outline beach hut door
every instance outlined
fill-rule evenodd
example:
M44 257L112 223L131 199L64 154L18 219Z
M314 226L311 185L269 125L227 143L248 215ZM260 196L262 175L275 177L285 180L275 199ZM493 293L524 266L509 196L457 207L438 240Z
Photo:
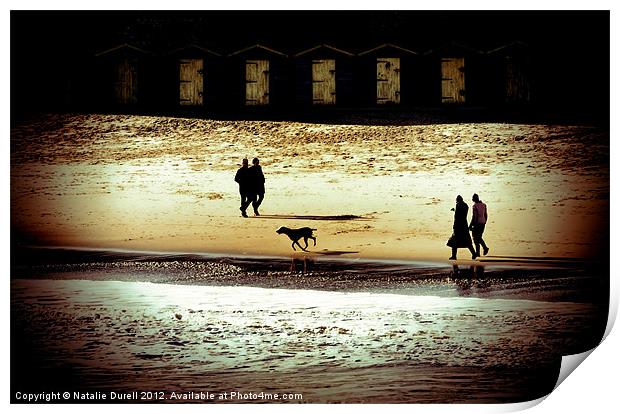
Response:
M377 58L377 104L385 104L392 103L396 104L400 103L400 58Z
M180 83L180 105L203 105L203 84L204 66L203 59L181 59L179 63L180 71L179 79Z
M511 103L528 102L530 98L530 92L528 79L521 65L514 59L508 56L505 63L506 81L506 102Z
M269 104L269 60L247 60L246 62L245 75L245 83L246 87L245 102L246 105L265 105Z
M318 105L330 105L336 103L336 61L332 59L325 60L312 60L312 77L313 99L313 104Z
M116 65L115 90L115 95L117 103L122 104L135 104L138 102L137 93L138 90L137 63L134 59L123 59Z
M442 88L442 103L465 103L465 73L464 69L465 65L464 58L444 58L441 60Z

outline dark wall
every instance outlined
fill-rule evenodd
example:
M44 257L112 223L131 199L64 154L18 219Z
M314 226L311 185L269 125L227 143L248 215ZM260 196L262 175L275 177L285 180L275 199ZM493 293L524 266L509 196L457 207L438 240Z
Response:
M227 54L253 44L264 44L291 55L318 44L328 44L355 53L386 43L394 43L418 52L424 52L453 40L484 51L518 40L530 45L530 65L532 81L532 104L542 115L559 116L598 116L609 113L610 43L610 16L608 11L302 11L136 11L124 12L102 11L11 11L11 111L14 116L34 111L65 110L89 110L92 104L93 73L90 64L95 53L126 42L161 56L171 50L193 43ZM317 30L316 21L321 21L321 29Z

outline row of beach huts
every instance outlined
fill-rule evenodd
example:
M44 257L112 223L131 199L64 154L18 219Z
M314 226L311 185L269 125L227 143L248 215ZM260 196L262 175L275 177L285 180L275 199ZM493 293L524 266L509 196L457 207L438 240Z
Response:
M453 41L435 49L419 52L393 44L384 44L355 53L325 43L289 54L258 43L226 54L193 44L164 53L154 53L129 44L122 44L95 54L97 104L108 106L161 108L223 108L248 107L283 108L320 106L355 107L463 105L526 104L531 101L530 58L527 45L521 42L514 42L492 50L480 51Z

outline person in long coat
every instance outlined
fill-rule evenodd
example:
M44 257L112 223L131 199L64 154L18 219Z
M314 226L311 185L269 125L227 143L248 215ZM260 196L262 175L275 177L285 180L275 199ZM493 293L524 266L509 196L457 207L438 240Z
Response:
M254 212L256 216L260 215L258 210L264 198L265 190L265 178L263 173L262 168L259 164L259 158L254 158L252 162L253 166L249 168L251 184L251 200Z
M449 260L457 260L457 248L468 248L472 255L472 260L475 260L478 256L474 250L472 240L470 235L467 217L469 207L464 201L461 195L456 196L456 206L452 209L454 212L454 216L453 233L447 243L448 246L452 248L452 254Z

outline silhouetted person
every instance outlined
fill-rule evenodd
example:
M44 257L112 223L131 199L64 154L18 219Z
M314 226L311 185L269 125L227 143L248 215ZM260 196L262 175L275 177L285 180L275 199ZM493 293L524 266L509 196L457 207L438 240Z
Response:
M252 162L253 166L249 168L250 173L251 185L251 200L254 211L254 213L256 216L260 215L258 209L264 199L265 189L264 185L265 181L264 175L262 171L262 168L259 164L259 158L254 158Z
M472 219L470 225L470 229L472 233L473 239L476 249L477 256L480 256L480 247L482 244L483 250L483 254L487 255L489 249L482 238L488 218L487 209L486 204L480 200L478 194L473 194L472 199L474 203L472 207Z
M242 166L237 172L234 179L239 185L239 191L241 199L241 204L240 209L243 217L247 217L246 209L251 202L252 192L251 193L252 185L251 180L250 171L248 167L248 161L245 157L242 162Z
M472 261L478 256L474 250L467 222L468 206L459 194L456 199L456 206L451 210L455 211L454 216L453 233L448 241L447 245L452 248L452 254L449 260L457 260L457 248L468 248L472 254Z

